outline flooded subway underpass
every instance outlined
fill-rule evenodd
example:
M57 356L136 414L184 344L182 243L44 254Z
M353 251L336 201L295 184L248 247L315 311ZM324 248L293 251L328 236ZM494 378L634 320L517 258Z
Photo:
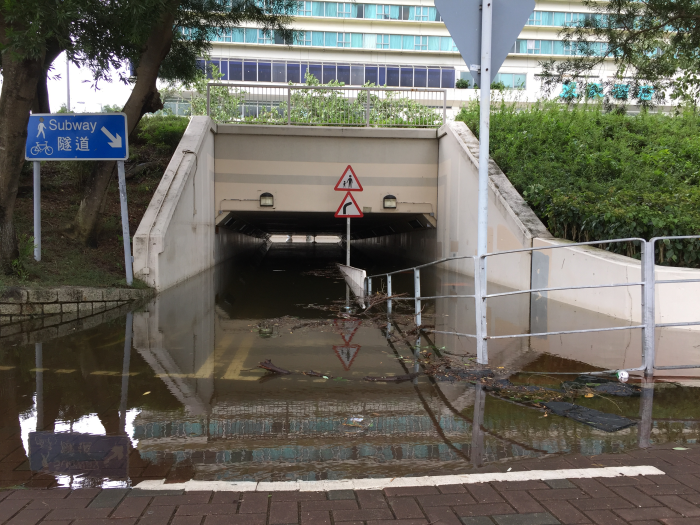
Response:
M662 378L653 383L630 382L642 395L620 397L595 393L595 384L584 385L573 395L562 382L575 382L581 373L640 365L640 334L636 331L495 340L490 343L491 382L484 385L463 372L475 369L473 339L434 333L429 330L474 333L474 299L450 299L424 302L423 323L427 331L418 337L412 315L413 301L395 301L391 319L383 302L364 312L358 307L349 315L345 313L346 285L334 264L344 261L344 251L338 244L282 244L255 251L173 287L138 309L91 328L76 327L69 334L36 344L0 343L0 437L4 456L0 478L3 486L132 486L145 479L253 481L313 480L434 475L471 472L500 462L516 468L519 459L553 455L614 453L665 442L695 443L699 433L700 393L692 377ZM503 334L547 329L564 330L616 325L620 321L527 295L492 300L488 313L490 333ZM634 420L632 425L609 433L543 408L545 397L562 388L579 405ZM445 269L426 272L422 295L473 293L473 280L461 273ZM407 267L410 263L353 251L353 264L373 273ZM412 295L412 274L395 276L393 293ZM692 346L697 337L661 335L673 344ZM266 359L291 374L274 374L257 366ZM526 393L494 388L506 380ZM405 382L390 379L420 372Z

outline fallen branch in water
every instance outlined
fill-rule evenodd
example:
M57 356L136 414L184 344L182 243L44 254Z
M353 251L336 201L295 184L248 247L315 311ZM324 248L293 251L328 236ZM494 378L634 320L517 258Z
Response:
M281 374L291 374L291 372L287 370L278 367L273 364L270 359L268 359L258 364L258 367L269 371L274 373Z
M325 374L311 370L309 371L304 371L303 374L308 376L315 377L319 377L328 379L332 379L333 376L329 375L330 374Z
M374 382L392 382L397 383L411 380L419 376L419 373L413 373L405 375L388 377L378 377L366 376L362 379L365 381Z

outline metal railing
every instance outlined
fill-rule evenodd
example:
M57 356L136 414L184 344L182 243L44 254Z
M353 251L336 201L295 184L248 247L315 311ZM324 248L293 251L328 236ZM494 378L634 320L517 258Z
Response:
M379 87L319 86L275 84L263 85L257 84L211 83L207 85L206 106L207 115L221 123L280 125L364 127L389 127L438 128L446 122L447 110L447 90L424 88L383 88Z
M655 331L657 327L676 327L700 325L700 321L673 323L656 323L655 315L656 307L656 285L663 284L700 283L700 279L656 280L655 275L656 264L655 255L655 246L658 241L700 239L700 236L655 237L649 241L639 238L632 238L585 242L519 249L474 256L449 257L421 265L397 271L368 276L365 282L365 294L369 295L372 291L373 279L385 277L387 281L387 313L392 314L393 300L413 300L415 304L415 323L420 327L422 323L421 312L423 300L453 298L471 298L475 299L476 323L476 334L470 334L447 331L429 330L435 333L475 338L477 345L477 363L488 364L488 340L613 331L642 329L642 367L624 369L630 371L642 371L651 376L654 370L665 370L689 368L700 368L700 365L679 365L655 367L656 349ZM641 286L642 324L586 329L489 336L487 332L487 302L489 298L555 291ZM639 242L641 249L641 281L592 285L537 288L490 294L487 293L486 271L486 261L488 257L545 250L569 248L580 246L595 246L624 242ZM475 293L471 295L453 295L421 296L420 279L421 269L452 261L470 259L474 262ZM414 297L392 297L392 276L403 273L414 273Z

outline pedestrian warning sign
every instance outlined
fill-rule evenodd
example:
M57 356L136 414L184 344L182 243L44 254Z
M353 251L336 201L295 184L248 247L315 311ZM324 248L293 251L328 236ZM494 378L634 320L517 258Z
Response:
M345 197L342 202L335 214L335 218L360 218L364 216L364 215L359 206L350 192L347 192Z
M333 348L337 356L341 362L345 370L348 372L361 347L358 345L347 345L345 346L334 346Z
M352 167L348 165L345 171L339 180L334 188L335 191L358 191L360 192L364 190Z

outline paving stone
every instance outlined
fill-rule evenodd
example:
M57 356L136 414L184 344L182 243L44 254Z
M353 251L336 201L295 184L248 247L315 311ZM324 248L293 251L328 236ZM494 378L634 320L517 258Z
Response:
M645 478L640 476L636 477L630 476L620 476L613 478L594 478L598 481L604 485L609 487L632 486L648 485L652 485L653 483ZM656 478L657 476L653 476Z
M565 479L552 479L548 480L543 480L550 488L555 489L574 489L578 488L570 481Z
M222 516L224 515L212 516L207 516L204 522L204 525L265 525L266 519L266 514L238 514L240 515Z
M600 525L626 525L627 522L609 510L596 510L592 511L588 511L585 513L595 524Z
M200 493L189 492L175 496L156 496L150 506L169 505L196 505L209 503L212 493L210 492Z
M591 523L589 519L582 513L572 506L568 501L562 500L549 500L543 502L543 505L556 517L565 525L574 524L584 524Z
M477 516L475 517L466 517L460 519L464 525L494 525L494 522L489 517L485 516Z
M697 494L698 492L685 485L679 483L677 484L649 485L644 485L637 487L642 491L647 494L652 496L661 495Z
M482 483L468 485L469 492L473 495L477 503L499 503L505 500L488 484Z
M128 497L148 497L148 498L160 496L176 496L184 494L184 490L143 490L136 488L129 491Z
M86 488L84 489L80 489L71 491L67 497L67 499L91 499L98 495L103 490L99 488ZM108 490L114 490L112 489L105 489Z
M36 499L31 502L27 508L31 510L43 510L66 509L84 509L90 504L90 500L78 499Z
M159 523L168 523L176 508L175 505L163 506L150 506L146 508L140 522L146 520L150 523L154 524Z
M546 513L532 513L508 515L496 516L492 516L498 525L560 525L560 521L550 514L545 512Z
M569 500L573 505L582 511L594 510L629 508L635 507L628 501L619 496L615 498L597 498L577 500Z
M655 519L676 517L680 517L679 514L672 510L664 507L652 507L648 508L618 509L614 512L628 521L651 519Z
M112 508L116 507L129 491L128 489L106 489L101 491L89 505L89 508Z
M414 498L406 497L401 498L389 498L388 501L397 519L419 519L424 517L424 515Z
M584 492L577 488L572 489L556 489L532 491L531 495L539 501L561 500L582 499L590 498Z
M204 517L202 516L175 516L172 521L172 525L200 525Z
M467 489L462 485L446 485L437 487L442 494L447 494L468 493Z
M270 498L267 493L249 493L242 493L241 499L242 499L239 510L239 514L252 514L267 513L268 503Z
M214 492L210 503L221 504L219 503L233 504L237 504L239 500L239 494L235 492L222 491L224 492Z
M177 508L176 515L181 516L183 515L188 516L223 515L232 515L236 513L236 505L228 504L197 504L193 505L181 505ZM265 506L265 515L267 512L267 506Z
M662 506L659 502L642 492L636 487L612 487L610 490L631 502L635 507L649 507Z
M301 501L301 508L302 512L311 511L321 511L344 510L359 509L357 502L354 500L324 501Z
M416 498L419 504L424 508L431 507L464 505L477 503L471 495L464 493L466 494L450 494L440 495L418 496Z
M501 482L497 482L491 483L492 486L501 492L506 491L516 490L520 491L525 490L530 490L547 489L552 488L541 481L537 481L534 480L530 481L523 481Z
M511 508L507 503L488 503L486 504L476 504L472 505L455 507L456 514L461 518L473 516L479 516L498 515L515 513L516 511Z
M67 489L53 489L51 490L17 490L10 494L6 499L9 500L31 500L39 498L48 499L61 499L66 498L71 491Z
M425 513L428 519L429 523L433 524L438 522L442 525L463 525L457 514L448 508L434 507L425 509Z
M439 494L438 488L434 487L425 486L423 487L397 487L384 489L385 494L388 496L415 496L420 495Z
M168 525L170 522L170 517L158 516L144 516L139 519L138 525Z
M298 501L327 500L325 492L312 492L287 491L283 492L272 492L272 501ZM215 499L217 494L231 494L224 492L219 493L215 493Z
M331 525L330 512L326 511L311 511L305 512L301 511L301 525Z
M328 500L354 500L356 499L354 490L332 490L327 492Z
M378 491L357 491L356 493L360 508L364 509L379 508L387 508L387 502L382 491L376 490Z
M47 510L22 510L9 521L8 520L7 525L36 525L50 511Z
M78 519L87 520L95 520L107 517L111 510L111 508L84 508L82 509L59 509L53 510L46 516L45 521Z
M24 500L12 499L8 498L0 503L0 522L3 522L9 519L18 512L29 503L29 500Z
M73 522L73 525L134 525L138 519L134 518L121 518L117 519L109 518L105 518L101 519L80 519Z
M400 519L391 521L383 520L368 520L366 525L427 525L428 521L425 519Z
M505 491L502 493L505 499L520 513L531 513L544 512L545 510L527 491L522 490L520 491Z
M271 502L270 506L269 519L268 521L269 525L276 525L295 524L299 522L299 515L298 504L295 502Z
M586 478L579 479L574 479L570 481L584 491L588 495L594 498L606 497L610 497L611 493L609 488L594 479Z
M358 510L336 510L332 511L333 518L335 522L342 521L364 521L376 519L379 520L393 520L394 517L388 509L362 509Z
M119 506L115 510L112 515L113 518L140 517L150 501L145 498L125 498Z
M655 498L665 506L677 512L686 517L696 517L700 516L700 508L699 508L681 497L674 495L666 495L662 496L658 496Z
M691 518L668 518L659 520L664 524L667 525L697 525L697 519ZM638 524L633 524L636 525Z

